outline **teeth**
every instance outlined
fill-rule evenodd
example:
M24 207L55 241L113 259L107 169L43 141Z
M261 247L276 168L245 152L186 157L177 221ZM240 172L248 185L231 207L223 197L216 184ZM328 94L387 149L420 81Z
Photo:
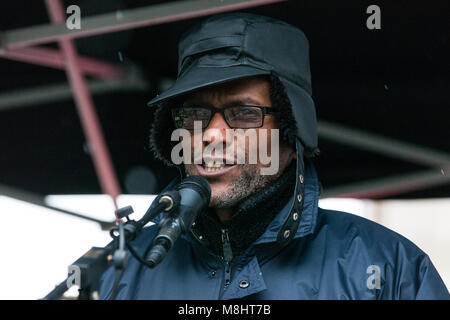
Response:
M209 172L213 172L222 169L225 165L220 161L205 161L204 168Z
M214 168L220 168L224 166L224 164L222 162L218 161L207 161L209 162L205 162L205 167Z
M207 161L209 162L205 162L205 166L208 167L213 167L214 165L214 161Z

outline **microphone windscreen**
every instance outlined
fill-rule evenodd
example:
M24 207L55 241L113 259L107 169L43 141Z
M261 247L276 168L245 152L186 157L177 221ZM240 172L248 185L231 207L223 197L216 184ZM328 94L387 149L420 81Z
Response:
M176 189L179 190L186 188L188 188L192 189L196 191L201 195L203 199L205 199L207 204L209 204L211 195L211 189L208 181L204 178L202 176L194 175L195 176L190 176L184 179L180 183L177 187Z

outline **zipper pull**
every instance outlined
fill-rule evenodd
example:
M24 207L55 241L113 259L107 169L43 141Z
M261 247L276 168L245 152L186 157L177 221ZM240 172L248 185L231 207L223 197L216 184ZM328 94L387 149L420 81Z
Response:
M233 255L230 242L229 239L228 232L226 229L222 229L222 237L223 253L223 257L225 261L225 262L229 262L233 259Z

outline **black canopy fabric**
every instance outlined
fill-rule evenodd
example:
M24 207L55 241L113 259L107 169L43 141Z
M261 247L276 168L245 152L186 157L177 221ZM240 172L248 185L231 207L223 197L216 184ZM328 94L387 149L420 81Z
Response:
M315 163L325 192L331 190L330 195L337 195L351 185L392 184L391 177L410 179L415 188L405 188L389 194L376 196L383 198L411 198L448 197L450 193L450 164L446 159L450 151L448 116L450 84L450 25L445 1L384 1L377 3L381 10L381 29L369 30L366 25L368 2L311 1L290 1L250 8L243 11L271 16L300 27L309 38L313 95L319 121L319 147L322 153ZM67 92L67 79L64 71L0 58L0 184L40 194L97 193L101 191L73 99ZM148 147L148 137L153 114L145 104L171 82L177 74L177 42L183 31L201 19L196 18L90 37L76 39L76 45L80 54L123 66L128 70L138 70L139 79L145 84L109 90L98 85L98 79L87 78L93 87L94 101L122 191L126 193L156 193L178 172L165 168L153 158ZM0 2L0 32L49 23L44 2L18 0ZM148 6L162 1L78 1L84 16L93 16L97 14ZM352 140L352 136L366 138L367 144ZM53 42L45 48L58 48ZM60 97L51 94L59 91ZM435 179L425 179L427 174Z

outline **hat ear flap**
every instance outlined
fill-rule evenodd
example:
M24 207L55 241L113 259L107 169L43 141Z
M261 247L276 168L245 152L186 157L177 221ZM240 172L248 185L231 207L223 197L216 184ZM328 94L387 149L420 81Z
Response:
M280 132L280 136L282 140L295 149L296 141L299 140L305 148L304 153L305 157L314 157L318 156L320 152L317 146L317 126L313 102L307 93L300 88L293 88L291 83L282 78L280 79L276 74L270 74L270 95L273 107L277 110ZM291 93L294 101L291 100L286 85L288 85ZM303 120L303 124L301 119L308 119L308 121ZM310 127L305 129L308 125Z
M296 144L297 124L293 113L293 109L290 101L287 94L284 86L280 80L275 74L271 74L269 79L269 83L270 97L272 103L272 107L277 111L277 116L279 124L280 134L281 139L295 150Z
M174 100L168 100L164 100L156 104L156 110L155 112L152 126L150 130L150 137L149 141L150 145L150 149L153 153L156 159L160 160L166 165L171 167L176 166L171 160L171 151L176 143L171 141L171 135L175 128L174 124L171 117L171 107L175 104Z

